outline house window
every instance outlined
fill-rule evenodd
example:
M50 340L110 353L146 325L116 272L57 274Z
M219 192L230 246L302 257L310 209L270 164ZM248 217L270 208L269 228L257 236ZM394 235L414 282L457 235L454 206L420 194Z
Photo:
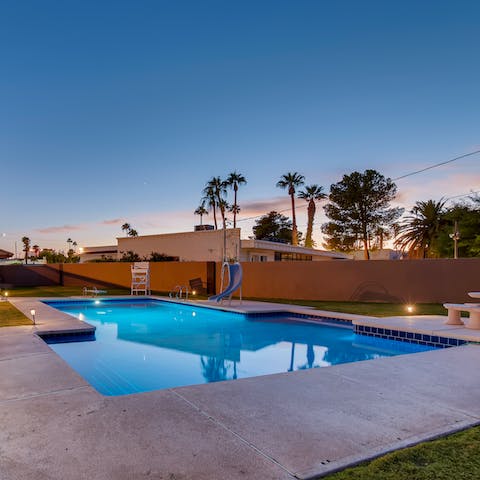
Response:
M312 255L300 254L301 253L279 252L275 252L275 261L312 261L313 259Z

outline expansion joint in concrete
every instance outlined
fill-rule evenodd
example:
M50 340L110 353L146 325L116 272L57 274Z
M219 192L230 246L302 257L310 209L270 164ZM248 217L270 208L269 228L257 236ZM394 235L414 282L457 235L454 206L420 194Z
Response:
M280 468L293 478L299 478L296 474L287 469L287 468L272 457L266 453L250 442L238 433L231 429L226 425L217 419L208 414L199 407L179 393L175 389L170 389L170 392L177 396L200 414L216 425L223 429L235 437L252 450L257 454L262 456L275 465Z

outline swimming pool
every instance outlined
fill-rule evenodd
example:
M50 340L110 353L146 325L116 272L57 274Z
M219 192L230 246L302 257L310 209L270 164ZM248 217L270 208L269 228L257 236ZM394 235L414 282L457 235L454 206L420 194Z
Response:
M293 318L291 314L277 314L273 316L253 316L151 299L132 300L95 300L68 302L49 301L44 303L96 326L95 336L82 341L60 343L57 337L45 338L52 349L103 395L120 395L174 387L314 368L428 350L432 347L356 335L348 325L340 326L302 323L300 318Z

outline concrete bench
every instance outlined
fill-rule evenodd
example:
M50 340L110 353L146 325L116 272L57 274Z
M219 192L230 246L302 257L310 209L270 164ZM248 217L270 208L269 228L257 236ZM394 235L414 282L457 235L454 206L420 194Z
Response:
M480 304L476 303L455 304L451 303L446 303L442 305L448 310L448 320L444 324L451 325L464 325L468 328L473 329L480 329ZM461 314L462 310L469 313L469 319L466 325L461 319Z

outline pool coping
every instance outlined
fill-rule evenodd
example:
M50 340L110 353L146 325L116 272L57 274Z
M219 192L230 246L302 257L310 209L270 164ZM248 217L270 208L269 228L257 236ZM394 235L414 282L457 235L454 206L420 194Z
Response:
M393 450L478 424L480 420L480 408L466 398L478 391L480 384L474 369L480 358L480 348L474 345L417 354L403 356L404 360L382 359L307 371L299 371L214 384L192 386L118 397L103 397L81 379L48 347L40 346L31 338L44 333L68 333L91 331L93 327L44 304L38 298L11 298L11 302L29 316L30 309L35 307L38 324L33 327L7 327L0 329L0 340L10 345L28 344L22 351L0 361L6 368L2 378L12 389L12 398L0 400L0 412L12 410L15 415L15 405L25 418L21 405L29 403L33 409L39 394L46 405L53 405L59 394L66 398L75 392L77 397L85 396L89 402L103 402L106 416L119 405L128 405L133 401L143 401L147 412L157 402L169 395L190 406L196 417L205 417L227 436L229 442L241 442L252 462L262 461L260 470L250 476L242 474L237 478L271 478L312 478L332 472ZM266 437L257 427L264 417L268 418L268 409L285 409L287 404L293 408L296 400L287 397L318 390L318 398L329 394L321 385L335 385L341 397L335 397L335 387L332 394L322 405L310 405L320 413L327 411L335 417L338 408L346 408L352 422L358 421L367 422L372 440L352 448L358 450L346 452L334 460L322 460L323 450L328 450L329 446L320 442L317 446L318 452L310 452L307 446L304 461L287 452L277 431L282 427L271 421L266 423ZM388 407L382 400L386 392L377 397L377 405L351 404L341 407L345 400L341 390L362 378L374 389L385 390L383 385L391 381L391 377L410 367L413 373L425 369L425 383L404 374L405 384L415 402L404 421L422 423L426 401L423 389L436 391L429 407L436 412L430 420L436 425L425 425L422 430L406 435L400 423L397 439L378 443L378 430L386 429L384 435L390 439L390 426L378 425L384 421L379 412ZM350 320L354 325L392 327L403 323L406 328L414 329L413 320L396 317L382 319L346 314L338 314L341 318ZM316 437L319 433L309 431L312 420L311 413L295 409L289 413L296 416L291 428L299 435ZM269 407L259 416L244 414L243 424L223 410L224 406L221 399L232 403L240 401L239 407L251 412L265 401ZM312 317L322 316L325 312L283 304L275 306L262 305L256 312L263 313L268 309L308 315ZM28 368L19 376L14 362L37 366L35 374L45 378L44 385L27 386L30 374ZM328 431L331 438L341 437L342 441L348 443L348 425L344 426L343 416L334 430ZM474 332L448 327L443 330L445 335L460 335L474 342L477 337ZM424 332L436 332L440 320L417 318ZM64 372L55 379L60 383L49 387L51 363ZM19 423L6 427L5 433L14 438L22 422L19 418ZM355 383L358 396L371 395L362 383ZM275 385L276 391L285 391L289 394L270 397L271 389L267 384ZM449 378L448 391L443 389L440 368ZM49 424L56 421L51 414L41 416L41 421ZM219 478L228 478L220 465L215 471ZM233 306L237 313L245 313L249 306ZM48 456L48 445L38 446L40 452ZM23 437L18 441L28 449L29 440ZM451 397L451 389L457 389L458 398ZM29 341L35 343L35 351L29 351ZM45 361L50 366L38 367L39 360ZM21 454L13 450L8 453L15 457ZM459 377L463 380L457 386L453 384ZM24 394L29 388L35 391L31 394ZM365 410L358 419L358 409ZM316 415L312 421L320 421Z

